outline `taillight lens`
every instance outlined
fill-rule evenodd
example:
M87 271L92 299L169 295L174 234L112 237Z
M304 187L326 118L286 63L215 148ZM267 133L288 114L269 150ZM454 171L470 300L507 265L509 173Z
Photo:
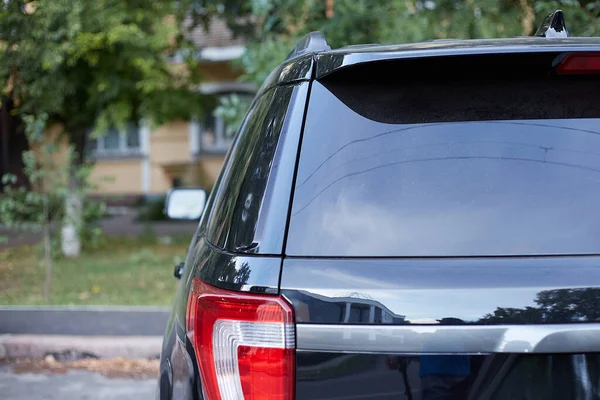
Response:
M293 309L283 298L275 296L257 295L228 291L216 288L194 278L188 306L187 323L188 334L194 346L202 375L206 397L210 400L218 400L243 399L247 400L280 399L293 399L295 364L295 335Z
M600 74L600 53L578 53L569 55L557 66L556 73L562 75L577 75L596 74Z

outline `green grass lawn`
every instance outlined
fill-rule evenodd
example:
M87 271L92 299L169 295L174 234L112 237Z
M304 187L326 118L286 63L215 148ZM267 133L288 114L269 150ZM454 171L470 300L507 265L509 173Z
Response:
M173 277L173 266L184 258L190 237L175 239L172 244L162 244L151 238L119 238L106 238L98 249L86 252L76 259L56 259L53 264L51 305L169 305L172 301L178 281ZM43 289L45 269L41 252L37 246L24 246L0 252L0 305L33 305L44 304Z

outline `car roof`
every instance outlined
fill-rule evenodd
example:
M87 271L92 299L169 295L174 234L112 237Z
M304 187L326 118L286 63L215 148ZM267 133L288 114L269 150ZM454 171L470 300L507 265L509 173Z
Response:
M287 59L274 70L261 87L261 92L275 86L313 79L319 79L341 69L360 64L379 61L399 59L471 55L525 53L538 52L600 52L600 37L577 37L557 38L537 37L528 37L507 38L495 39L467 39L461 40L447 39L413 43L388 45L374 44L348 46L331 50L324 40L316 46L308 46L300 50L295 49L289 54ZM323 36L319 32L314 32L309 35Z
M445 40L437 40L415 43L392 45L368 45L350 46L337 49L313 53L317 59L315 75L317 79L343 68L353 65L376 61L397 59L486 54L500 54L536 52L600 51L600 38L596 37L588 38L575 37L567 38L521 37L517 38L489 39Z
M595 45L600 44L600 37L579 37L557 38L550 38L530 36L523 37L480 39L440 39L421 42L398 44L376 44L354 45L323 51L319 53L324 54L347 54L382 53L391 53L408 51L434 49L447 50L466 48L512 47L519 46L529 47L567 45Z

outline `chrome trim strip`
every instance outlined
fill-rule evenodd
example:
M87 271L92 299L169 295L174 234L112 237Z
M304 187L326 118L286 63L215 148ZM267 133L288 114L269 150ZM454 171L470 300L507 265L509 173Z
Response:
M446 326L434 325L430 326L390 325L332 325L296 324L297 349L307 351L358 353L438 353L449 354L508 353L576 353L600 351L600 323L542 325L507 325L485 326L480 325Z

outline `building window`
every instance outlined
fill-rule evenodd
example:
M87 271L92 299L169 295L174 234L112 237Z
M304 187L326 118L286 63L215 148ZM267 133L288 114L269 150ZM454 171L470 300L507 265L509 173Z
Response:
M222 99L234 95L238 97L241 103L249 105L254 95L246 92L226 92L213 96L211 104L207 108L200 126L200 151L208 153L226 153L231 145L235 135L235 129L232 129L221 115L217 115L215 112Z
M119 130L115 128L111 128L108 132L93 139L90 139L89 144L90 153L95 156L108 156L131 155L135 155L140 154L140 133L139 126L134 123L129 123L125 131Z
M358 304L354 303L349 303L350 307L349 320L345 322L352 323L370 323L370 317L371 309L369 305Z

